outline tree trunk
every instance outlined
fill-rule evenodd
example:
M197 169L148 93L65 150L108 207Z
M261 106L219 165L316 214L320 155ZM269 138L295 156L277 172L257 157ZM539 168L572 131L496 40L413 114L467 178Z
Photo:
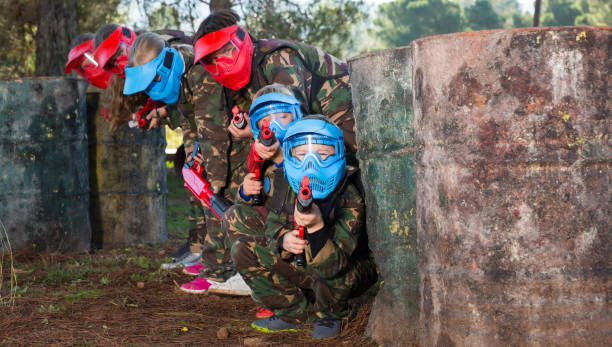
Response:
M60 76L64 74L64 67L70 47L71 41L78 35L79 29L77 11L77 0L39 0L39 23L36 38L36 58L35 75L40 76Z
M534 5L535 7L533 21L533 26L538 28L539 24L541 9L541 0L535 0L535 4Z
M210 3L209 8L211 13L218 10L225 9L230 9L232 6L232 1L230 0L211 0Z

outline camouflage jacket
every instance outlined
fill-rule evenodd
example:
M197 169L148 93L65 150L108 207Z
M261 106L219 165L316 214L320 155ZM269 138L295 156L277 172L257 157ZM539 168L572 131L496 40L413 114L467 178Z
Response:
M193 64L194 56L192 46L181 45L178 49L184 57L186 69L183 78L181 94L179 101L178 108L186 117L182 118L184 124L187 120L190 125L183 128L183 139L187 154L191 153L195 139L199 140L201 149L204 159L203 167L208 179L212 186L222 188L240 185L238 181L242 175L234 174L238 171L242 171L242 167L246 165L246 156L249 150L250 141L233 139L227 129L230 119L223 107L221 101L222 88L200 64Z
M306 257L307 261L306 272L318 278L332 278L346 270L354 259L370 256L365 228L365 210L364 201L356 186L352 183L358 169L348 166L346 176L337 189L324 199L314 201L323 213L325 221L325 228L315 233L323 233L321 240L322 246L314 257L310 244L306 249ZM282 239L285 234L295 229L293 217L296 195L290 187L286 179L282 168L277 168L274 172L273 179L272 197L266 199L266 206L269 212L265 222L265 235L270 242L268 247L284 260L292 260L293 255L281 248ZM236 201L245 203L241 198Z

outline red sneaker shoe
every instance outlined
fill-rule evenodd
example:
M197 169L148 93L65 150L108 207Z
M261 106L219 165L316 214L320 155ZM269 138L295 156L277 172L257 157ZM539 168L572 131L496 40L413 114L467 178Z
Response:
M200 270L206 267L200 262L197 263L197 264L189 266L184 267L182 272L188 275L197 276L200 274Z
M201 294L207 291L210 286L215 283L214 281L210 282L207 279L198 277L194 280L188 283L184 284L180 286L180 290L190 293L195 294Z
M259 306L257 309L256 318L267 318L273 316L274 314L273 312L263 307Z

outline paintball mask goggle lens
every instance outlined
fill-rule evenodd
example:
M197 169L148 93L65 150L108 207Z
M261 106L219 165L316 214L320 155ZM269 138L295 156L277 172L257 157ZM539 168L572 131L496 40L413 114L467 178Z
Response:
M343 142L337 139L325 136L313 134L307 134L287 139L285 158L290 161L295 165L299 167L305 163L307 158L311 158L319 168L327 167L344 158Z

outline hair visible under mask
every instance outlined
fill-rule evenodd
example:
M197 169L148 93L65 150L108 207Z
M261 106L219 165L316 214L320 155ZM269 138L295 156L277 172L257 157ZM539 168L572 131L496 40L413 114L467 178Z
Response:
M225 9L223 10L215 11L203 20L194 36L193 41L194 43L202 37L212 32L214 32L224 28L229 27L235 24L240 20L240 16L234 11L230 9Z

